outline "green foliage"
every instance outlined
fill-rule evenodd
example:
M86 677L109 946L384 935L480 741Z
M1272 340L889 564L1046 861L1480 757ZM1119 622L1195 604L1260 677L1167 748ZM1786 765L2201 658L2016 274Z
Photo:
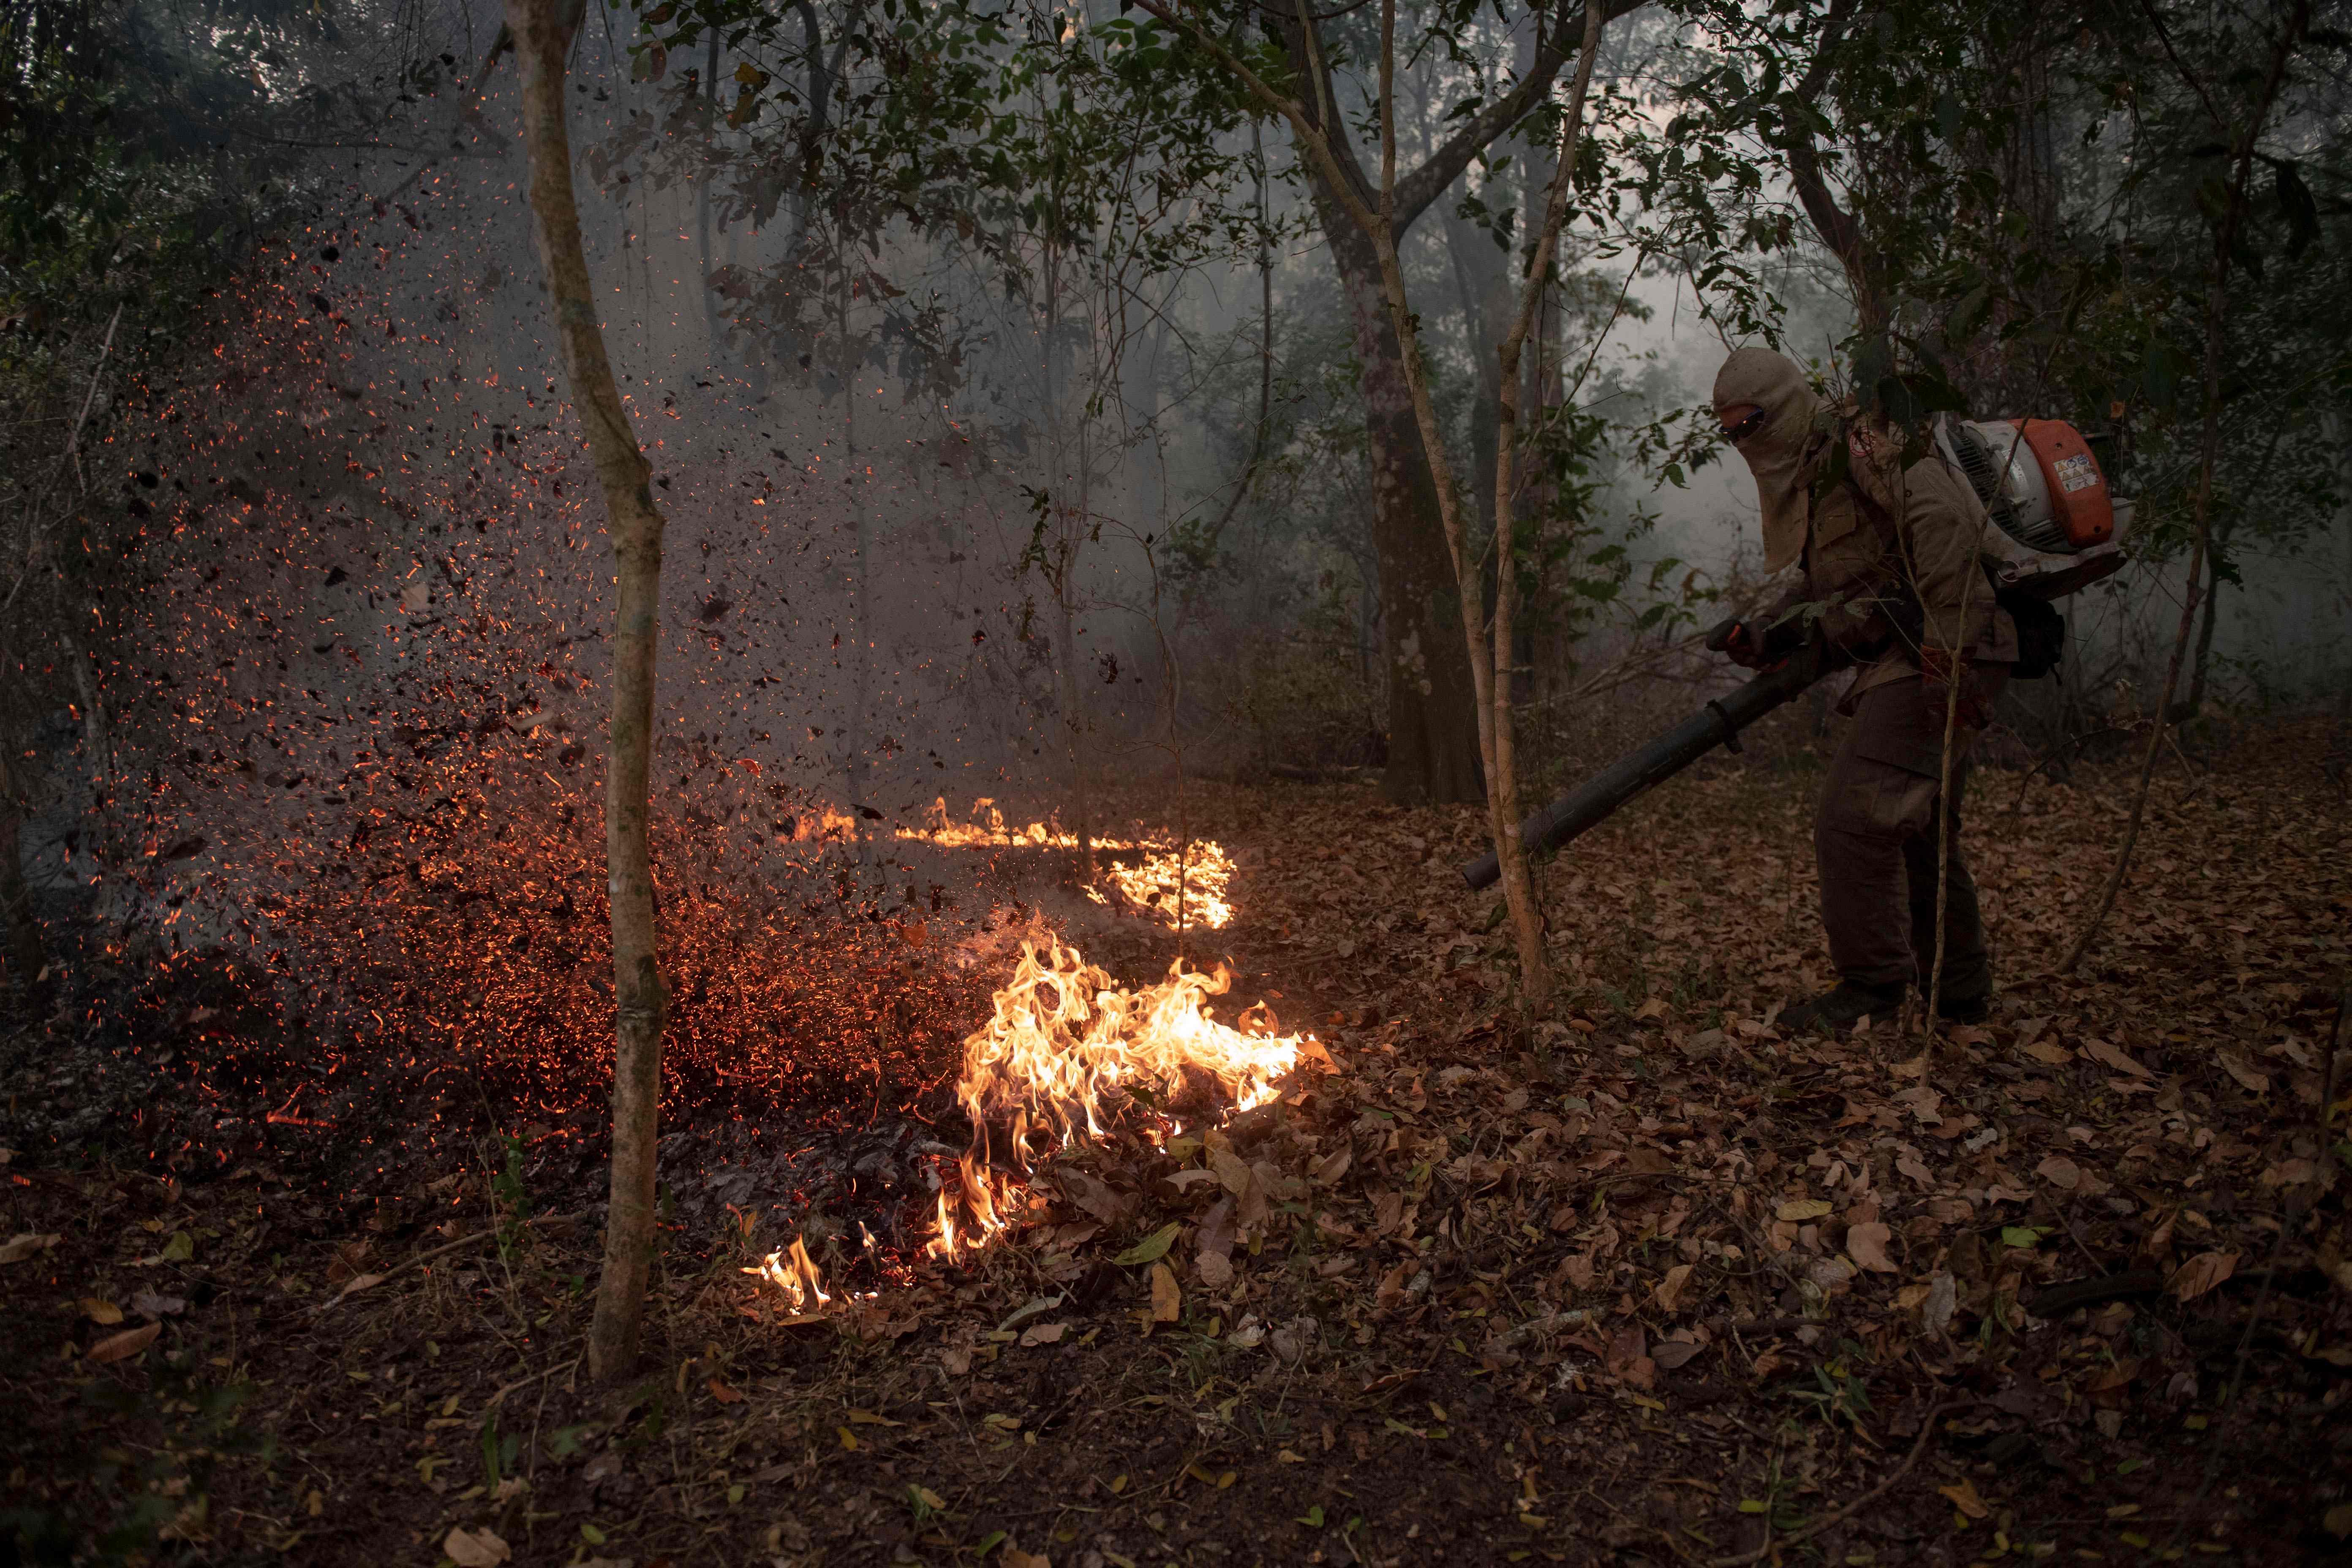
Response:
M503 1166L492 1173L490 1183L494 1203L499 1215L498 1243L502 1258L510 1262L520 1246L531 1207L525 1179L524 1145L520 1138L502 1134Z
M1237 256L1255 233L1248 206L1233 197L1248 166L1223 136L1244 123L1232 86L1148 18L1123 16L1084 28L1061 10L842 0L822 6L761 0L704 0L644 10L636 51L648 74L669 77L667 114L637 116L588 158L593 176L611 185L637 170L657 188L688 178L708 184L722 224L788 224L786 253L769 268L726 268L713 282L741 340L830 390L862 364L895 369L910 395L938 400L960 389L962 327L909 269L948 261L987 270L1008 295L1034 289L1045 254L1135 277L1179 271L1210 255ZM723 91L703 76L720 44L733 66ZM876 321L852 331L837 300L847 293ZM932 248L886 246L887 237L925 241ZM672 70L699 50L705 63Z
M503 1479L516 1473L521 1440L519 1435L501 1433L497 1411L494 1407L486 1416L478 1432L478 1450L482 1462L485 1488L495 1492Z
M1964 0L1903 0L1874 9L1781 0L1762 9L1706 1L1714 53L1696 47L1663 132L1627 143L1652 225L1694 262L1693 280L1730 332L1771 336L1786 316L1771 262L1831 248L1860 314L1848 351L1853 392L1865 406L1909 427L1939 408L2062 416L2106 440L2102 460L2138 505L2131 548L2159 559L2186 552L2206 406L2204 321L2231 151L2247 131L2288 7L2216 11L2164 1L2108 0L2057 25L2047 14ZM2255 198L2231 249L2221 449L2211 503L2214 579L2232 582L2247 551L2291 552L2326 533L2351 496L2338 431L2352 407L2352 248L2344 226L2352 110L2332 32L2314 28L2290 48L2281 98L2252 147Z

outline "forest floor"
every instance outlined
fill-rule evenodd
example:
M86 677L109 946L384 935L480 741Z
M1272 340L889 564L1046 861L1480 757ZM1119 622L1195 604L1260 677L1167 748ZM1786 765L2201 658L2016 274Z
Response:
M1260 993L1328 1049L1280 1101L1163 1149L1117 1137L1048 1169L1024 1226L960 1267L907 1257L804 1321L746 1267L779 1237L678 1226L661 1265L642 1375L615 1391L592 1386L581 1363L598 1240L515 1167L400 1168L386 1200L353 1205L281 1163L158 1173L128 1154L21 1148L4 1173L7 1516L35 1561L544 1563L1135 1563L2284 1562L2342 1559L2352 1525L2352 1236L2320 1106L2352 943L2352 809L2318 728L2277 731L2158 782L2134 875L2092 955L2074 977L2045 973L2094 901L2127 803L2129 764L1978 775L1967 837L2005 982L1991 1022L1928 1041L1906 1017L1827 1040L1783 1037L1776 1008L1826 983L1808 830L1817 764L1704 769L1631 808L1546 873L1564 994L1550 1022L1515 1024L1503 935L1452 871L1480 847L1474 812L1390 809L1367 784L1199 789L1194 828L1235 850L1237 1002ZM4 1052L10 1104L48 1094L78 1025L64 1014L19 1027ZM1104 959L1133 982L1167 960L1165 935ZM374 1132L341 1136L346 1171Z

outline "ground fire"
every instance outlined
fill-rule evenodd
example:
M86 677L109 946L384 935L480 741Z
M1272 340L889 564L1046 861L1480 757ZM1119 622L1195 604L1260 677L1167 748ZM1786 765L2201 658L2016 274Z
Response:
M1222 968L1206 975L1176 961L1164 982L1136 993L1123 989L1076 951L1048 938L1043 944L1024 941L1014 973L992 999L992 1017L965 1041L964 1070L955 1094L975 1128L971 1145L959 1161L957 1184L940 1193L935 1252L949 1258L983 1244L1017 1215L1016 1195L1032 1168L1053 1153L1129 1122L1153 1142L1189 1115L1200 1121L1259 1106L1276 1094L1277 1080L1297 1065L1305 1039L1274 1034L1272 1016L1261 1005L1243 1011L1234 1027L1211 1017L1210 1002L1230 989L1230 975Z

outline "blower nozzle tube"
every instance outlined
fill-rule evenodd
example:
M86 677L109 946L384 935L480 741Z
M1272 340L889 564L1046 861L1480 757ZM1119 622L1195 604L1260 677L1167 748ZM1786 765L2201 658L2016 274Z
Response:
M1565 796L1528 816L1520 826L1521 842L1531 856L1561 847L1608 817L1625 804L1683 770L1721 743L1738 752L1739 731L1811 688L1846 662L1817 638L1774 668L1760 674L1661 735L1621 757ZM1498 858L1492 851L1458 868L1473 891L1491 887L1499 878Z

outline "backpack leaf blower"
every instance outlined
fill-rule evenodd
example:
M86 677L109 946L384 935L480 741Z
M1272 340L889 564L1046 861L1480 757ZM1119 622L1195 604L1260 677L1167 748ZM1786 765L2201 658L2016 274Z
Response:
M2113 574L2122 564L2121 541L2130 526L2131 502L2114 494L2090 445L2070 424L2033 418L1975 423L1941 416L1931 428L1936 450L1968 478L1994 526L1985 531L1983 563L1999 602L2018 622L2021 656L2013 676L2032 679L2055 667L2063 637L2063 621L2050 603ZM1620 757L1570 793L1523 819L1519 838L1531 856L1558 849L1720 745L1738 753L1740 731L1851 662L1791 620L1774 627L1763 651L1771 666L1665 732ZM1498 858L1491 851L1458 868L1471 890L1485 889L1499 879ZM1704 646L1723 652L1740 623L1733 618L1710 629Z

